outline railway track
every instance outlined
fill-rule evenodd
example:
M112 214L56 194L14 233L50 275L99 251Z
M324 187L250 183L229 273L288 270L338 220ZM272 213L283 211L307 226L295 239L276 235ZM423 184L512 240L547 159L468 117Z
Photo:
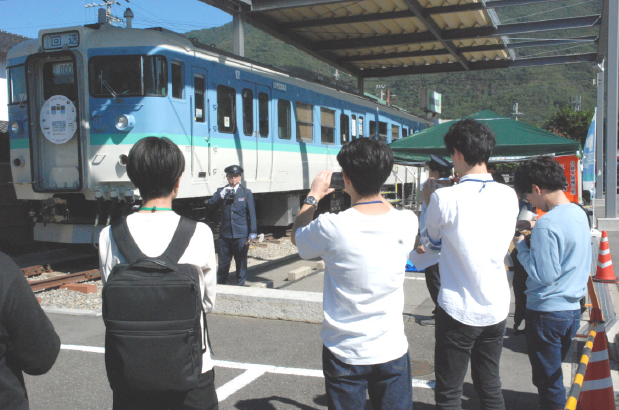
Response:
M54 289L66 284L101 279L99 268L87 271L79 272L58 276L52 278L35 281L30 281L30 286L33 292L37 291Z

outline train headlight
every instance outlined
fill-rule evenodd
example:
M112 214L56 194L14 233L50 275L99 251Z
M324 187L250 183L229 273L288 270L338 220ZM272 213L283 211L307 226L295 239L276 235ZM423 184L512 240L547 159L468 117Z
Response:
M12 133L17 134L20 130L19 124L16 122L12 122L10 125L11 132L14 132Z
M116 121L116 128L120 131L124 132L128 132L132 129L133 129L135 121L133 116L131 115L127 115L123 114L118 117Z

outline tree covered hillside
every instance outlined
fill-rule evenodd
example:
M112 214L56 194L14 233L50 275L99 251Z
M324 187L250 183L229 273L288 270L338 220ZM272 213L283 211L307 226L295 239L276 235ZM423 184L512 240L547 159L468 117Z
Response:
M488 109L507 116L511 113L514 103L519 103L519 111L525 114L518 120L541 126L561 107L570 106L570 96L581 96L583 110L595 107L596 86L592 82L596 75L592 64L584 63L570 65L439 74L394 77L382 79L369 79L365 81L365 91L379 95L376 84L384 84L396 97L395 104L417 114L422 114L419 104L421 89L429 88L443 94L443 118L451 119ZM313 72L329 79L333 78L334 69L296 49L246 24L245 29L245 53L248 58L301 75ZM498 17L503 24L596 14L600 12L601 0L571 0L543 3L535 6L515 7L508 10L497 9ZM220 49L231 52L233 47L231 22L221 27L190 32L185 34L207 44L212 44ZM537 57L596 51L596 44L578 45L573 44L546 48L519 48L516 55L520 58ZM511 42L542 38L555 38L578 37L599 33L599 27L587 29L531 34L510 38ZM344 75L345 80L356 86L356 80Z

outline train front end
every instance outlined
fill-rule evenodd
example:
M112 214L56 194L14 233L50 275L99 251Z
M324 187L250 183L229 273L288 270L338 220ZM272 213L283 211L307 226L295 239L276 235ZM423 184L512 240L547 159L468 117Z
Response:
M91 242L95 210L95 201L87 201L94 193L89 188L88 172L89 134L88 109L86 74L87 68L86 38L90 30L81 26L66 29L41 31L38 38L23 43L13 48L8 56L9 116L9 126L12 178L18 200L23 200L35 222L34 240L71 243Z

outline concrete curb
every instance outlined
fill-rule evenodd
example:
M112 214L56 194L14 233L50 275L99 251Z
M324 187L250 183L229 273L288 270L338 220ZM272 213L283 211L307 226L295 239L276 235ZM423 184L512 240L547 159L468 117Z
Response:
M64 308L50 307L46 306L42 306L43 311L47 313L64 314L74 315L91 316L101 316L103 312L99 311L84 310L78 309Z
M297 252L296 254L288 255L281 258L267 261L256 265L248 266L248 273L258 269L268 268L275 265L282 264L289 261L297 259L301 260L301 259Z
M311 323L322 323L323 319L322 293L297 291L292 291L247 287L242 287L223 285L218 285L214 313L249 317L295 321Z

